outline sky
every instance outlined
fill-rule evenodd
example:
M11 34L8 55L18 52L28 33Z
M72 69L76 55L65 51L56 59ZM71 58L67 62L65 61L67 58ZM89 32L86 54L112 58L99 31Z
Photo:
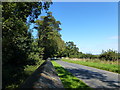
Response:
M116 2L53 2L53 3L49 9L53 14L53 15L56 19L62 23L60 26L62 29L60 32L62 36L62 38L65 42L72 41L76 44L77 47L79 47L79 51L84 53L99 54L103 51L101 50L107 50L109 49L118 50L118 3ZM44 15L43 13L42 15ZM34 33L35 35L35 32Z

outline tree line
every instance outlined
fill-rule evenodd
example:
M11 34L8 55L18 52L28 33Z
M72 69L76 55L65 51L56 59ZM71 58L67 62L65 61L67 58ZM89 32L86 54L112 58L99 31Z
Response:
M33 3L27 2L3 2L2 5L2 70L2 79L3 77L2 83L2 87L5 88L9 85L11 85L15 83L20 83L20 77L23 76L25 67L27 67L27 65L35 65L43 59L45 60L48 58L57 57L61 57L80 58L89 58L91 59L96 58L108 60L116 60L117 58L117 52L111 50L107 51L105 51L101 54L99 55L85 54L81 52L79 52L79 48L72 41L66 42L62 40L60 32L62 29L60 28L61 22L56 20L55 18L49 10L49 8L52 4L52 2L31 2ZM36 40L32 35L32 30L29 29L31 23L34 23L34 28L38 31ZM42 10L46 10L46 16L43 16L39 17L40 13L41 15Z
M62 56L65 57L74 58L89 59L98 59L102 60L115 61L119 59L120 59L120 53L117 52L117 51L110 49L109 49L106 51L102 50L102 53L98 55L94 55L90 53L85 53L79 52L79 48L75 45L73 41L68 41L70 42L66 42L66 46L65 51L64 51Z

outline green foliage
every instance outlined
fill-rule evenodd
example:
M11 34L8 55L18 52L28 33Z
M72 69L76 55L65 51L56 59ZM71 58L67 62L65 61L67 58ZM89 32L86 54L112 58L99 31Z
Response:
M6 20L10 17L18 19L21 19L21 17L23 21L26 22L28 15L31 22L34 22L35 18L39 18L38 17L41 13L41 9L43 9L48 10L48 9L51 3L52 5L52 2L44 2L42 5L42 2L31 2L33 3L27 2L4 2L2 3L3 7L3 10L2 15L3 15L5 20Z
M64 46L64 42L61 38L61 34L60 36L59 31L62 29L58 26L60 25L60 21L55 21L57 20L53 17L51 12L49 12L48 11L47 16L40 16L42 17L38 20L36 20L36 27L35 27L38 31L38 40L39 38L38 43L39 47L40 47L44 48L44 52L43 59L47 59L48 57L52 57L59 53L59 51L63 50Z
M85 54L81 52L79 52L79 48L73 43L75 42L70 41L68 42L66 42L66 47L62 53L64 54L62 56L66 57L75 58L89 58L90 59L97 58L97 55L87 54Z
M80 57L80 58L91 59L97 58L97 55L87 54L82 54Z
M67 42L66 43L66 47L63 53L64 53L64 56L71 57L72 58L78 56L79 52L79 48L75 46L77 45L73 44L75 43L71 41Z
M115 51L110 49L106 51L104 51L100 54L99 58L104 60L108 60L112 61L113 60L117 60L118 58L118 53Z
M41 58L42 60L43 54L43 50L45 50L41 47L38 47L38 40L37 39L31 43L30 48L31 48L28 55L28 59L32 61L31 64L32 65L34 61L34 64L38 64L36 63L40 62ZM29 64L30 64L30 63L29 62Z
M41 62L37 62L37 65L27 65L24 70L24 71L21 75L20 77L19 75L19 81L21 82L17 83L14 83L10 85L7 86L6 89L14 88L18 88L20 84L23 84L21 83L25 82L26 78L28 78L40 65L45 61L43 60L39 61Z
M28 23L30 22L34 22L35 18L37 18L40 14L42 9L48 10L49 6L51 3L45 2L43 4L40 2L35 2L31 3L27 2L3 2L2 5L2 47L2 63L3 69L2 73L3 78L2 87L5 88L9 85L20 82L20 76L24 73L24 69L26 65L32 65L36 64L36 60L40 59L41 57L41 55L38 56L38 51L41 54L43 50L42 48L36 48L36 46L32 45L33 39L31 38L31 34L28 30L29 26ZM39 49L36 51L37 53L33 52L34 50L35 52L34 48ZM27 19L29 16L29 20L28 22ZM27 23L25 22L27 21Z
M120 53L118 53L115 51L110 49L106 51L104 51L99 55L93 55L89 53L85 53L87 54L80 52L79 53L79 48L75 46L77 45L73 44L75 43L71 41L67 42L66 43L66 47L62 53L64 54L61 56L65 57L74 58L89 59L98 59L98 58L102 60L106 60L115 61L113 60L117 61L115 60L120 59L120 54L119 56Z
M18 82L19 84L19 78L23 72L22 71L24 70L24 66L26 66L30 62L32 62L28 60L28 50L31 48L29 48L31 41L29 36L26 35L28 35L27 30L28 28L22 20L13 20L13 18L11 18L4 21L3 22L3 28L2 43L2 47L3 45L2 50L3 54L2 55L3 59L2 57L3 62L2 60L3 64L2 62L3 68L3 88L10 84L13 84L15 80L17 84Z
M71 74L71 73L67 71L60 65L54 61L52 61L52 63L56 70L58 74L58 75L60 78L64 86L64 88L84 88L92 90L91 89L91 88L87 86L87 85L77 78Z

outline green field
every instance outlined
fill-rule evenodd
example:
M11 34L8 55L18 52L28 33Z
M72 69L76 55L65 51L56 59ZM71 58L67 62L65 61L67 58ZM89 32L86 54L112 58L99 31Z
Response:
M87 88L91 89L91 88L87 86L87 85L77 78L67 71L60 65L54 61L52 61L52 63L56 70L58 74L58 75L60 78L64 86L64 88L84 88L89 89Z
M85 60L81 61L83 60L77 61L79 60L74 61L76 60L67 59L63 59L61 60L66 62L78 64L87 66L94 67L96 68L105 70L117 73L120 73L118 68L118 64L112 64L112 62L107 63L106 61L102 62L101 63L98 59L98 61L93 60L89 60L83 61Z

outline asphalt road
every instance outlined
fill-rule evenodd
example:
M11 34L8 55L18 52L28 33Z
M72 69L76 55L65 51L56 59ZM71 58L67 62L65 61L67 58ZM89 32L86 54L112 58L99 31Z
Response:
M120 74L115 73L107 71L94 68L82 65L70 63L59 60L56 60L57 63L61 65L67 70L73 74L75 76L81 80L89 86L93 88L120 88Z

